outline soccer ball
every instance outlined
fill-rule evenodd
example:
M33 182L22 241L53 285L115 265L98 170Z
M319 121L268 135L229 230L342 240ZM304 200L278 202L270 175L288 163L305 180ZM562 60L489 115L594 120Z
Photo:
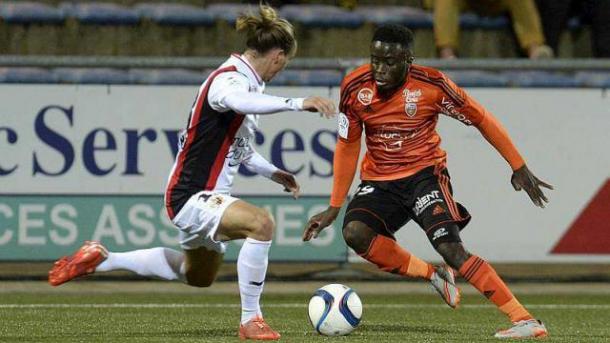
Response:
M311 298L309 302L308 311L310 321L315 330L322 335L331 336L346 335L350 333L359 325L362 314L362 304L360 298L353 289L341 284L329 284L317 290Z

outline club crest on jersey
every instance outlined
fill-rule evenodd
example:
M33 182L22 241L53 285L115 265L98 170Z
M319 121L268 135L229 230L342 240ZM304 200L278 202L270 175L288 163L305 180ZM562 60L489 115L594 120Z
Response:
M369 88L363 88L358 92L357 97L358 101L362 104L366 106L371 104L372 102L374 92Z
M405 88L403 91L403 96L405 100L405 113L406 113L408 117L413 117L416 115L417 111L417 103L422 94L421 89L418 89L414 91L408 90L410 89Z
M412 117L417 113L417 104L413 102L408 102L406 103L405 104L405 111L407 115L407 116Z

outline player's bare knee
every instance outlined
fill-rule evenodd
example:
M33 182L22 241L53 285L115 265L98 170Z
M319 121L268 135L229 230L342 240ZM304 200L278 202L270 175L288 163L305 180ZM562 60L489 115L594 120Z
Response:
M368 249L375 235L371 234L372 230L368 228L365 224L357 221L351 221L345 225L342 232L345 241L347 245L351 247L356 253L360 254L364 254Z
M271 240L273 236L273 232L275 225L273 218L269 212L265 210L261 209L256 215L256 220L252 223L253 227L250 237L251 238L262 241L267 241Z

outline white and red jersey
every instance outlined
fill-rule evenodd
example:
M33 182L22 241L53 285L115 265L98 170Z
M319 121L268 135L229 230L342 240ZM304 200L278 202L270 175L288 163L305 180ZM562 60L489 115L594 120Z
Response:
M263 95L265 84L257 73L243 56L234 54L209 76L200 87L196 100L191 109L187 126L180 138L180 148L169 177L165 195L165 204L171 219L192 195L203 190L226 194L230 194L234 178L242 161L250 169L269 177L276 168L255 152L252 146L257 128L259 115L250 113L266 114L286 110L299 110L302 106L302 99L289 99Z

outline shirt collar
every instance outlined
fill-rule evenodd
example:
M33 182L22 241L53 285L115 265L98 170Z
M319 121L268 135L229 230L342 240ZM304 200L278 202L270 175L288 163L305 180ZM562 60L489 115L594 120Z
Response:
M245 57L245 56L237 54L238 53L234 53L230 55L232 56L231 57L238 61L239 65L244 67L244 71L252 77L258 84L260 86L264 85L264 82L252 66Z

